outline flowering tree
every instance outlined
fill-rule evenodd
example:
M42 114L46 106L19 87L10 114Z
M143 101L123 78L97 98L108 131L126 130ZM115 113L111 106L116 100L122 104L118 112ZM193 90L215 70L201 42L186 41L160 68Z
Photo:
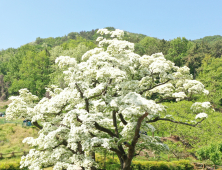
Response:
M21 89L19 96L10 98L12 101L7 110L7 118L25 118L32 121L34 125L40 129L39 133L39 137L35 139L31 137L24 139L24 141L37 149L31 149L28 155L22 157L21 166L31 169L38 170L43 167L54 166L54 170L60 170L64 169L71 170L76 165L85 169L93 169L97 166L93 154L99 150L104 149L114 152L118 156L122 169L129 170L132 160L138 152L144 149L164 151L168 147L162 143L158 137L153 137L142 133L156 130L150 123L158 121L169 121L175 123L179 123L191 126L195 126L206 118L207 114L202 112L195 117L201 121L194 123L182 122L176 121L168 115L164 117L166 114L166 109L163 105L158 103L169 101L179 101L185 99L190 100L194 94L209 93L204 88L203 84L193 79L189 72L189 68L185 66L180 68L176 66L172 62L165 59L162 53L154 54L150 56L145 55L141 57L133 52L135 44L121 40L124 32L120 30L110 31L106 29L101 29L97 32L103 36L97 39L98 43L98 47L87 52L82 56L82 62L78 64L75 59L67 56L61 56L56 59L57 66L66 68L64 72L67 87L63 89L53 86L46 89L50 94L51 98L42 98L39 102L37 97L33 95L26 89ZM192 105L193 110L197 111L204 107L210 107L209 103ZM103 38L104 34L110 35L110 39Z

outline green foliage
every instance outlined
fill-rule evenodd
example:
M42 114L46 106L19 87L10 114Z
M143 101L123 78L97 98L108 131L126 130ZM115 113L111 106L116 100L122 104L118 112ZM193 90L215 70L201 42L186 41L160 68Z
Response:
M73 58L75 58L78 63L81 62L81 58L83 54L87 51L91 49L91 46L87 46L83 43L78 43L74 41L72 41L70 46L72 47L65 49L64 51L63 47L59 46L54 47L50 52L51 56L50 57L50 61L54 61L57 57L62 56L69 56ZM64 75L61 70L57 65L53 63L50 67L51 71L50 78L50 83L48 84L53 84L63 88L67 86L64 83ZM74 46L77 45L76 47ZM68 44L67 45L68 47ZM63 69L64 71L64 68Z
M217 58L222 57L222 39L220 40L215 42L212 46L211 52L213 57Z
M170 49L168 51L168 55L167 53L166 58L174 62L175 64L176 65L180 67L184 65L183 59L187 54L187 52L191 47L193 43L189 41L184 37L180 38L180 37L177 38L170 41Z
M28 170L28 168L20 168L20 163L18 162L14 162L16 163L1 163L0 166L0 170Z
M83 44L90 49L92 49L96 47L96 44L91 41L85 39L81 37L77 37L76 39L71 39L67 42L64 43L60 46L64 49L62 50L72 49L76 48L80 43Z
M188 49L187 56L183 58L184 61L186 65L190 68L190 72L194 77L195 79L198 72L198 70L201 66L203 58L207 55L209 55L210 49L209 44L204 41L203 41L199 43L195 43L189 50Z
M221 153L222 149L222 143L217 144L213 143L211 145L207 146L205 146L197 150L198 158L201 160L208 160L208 159L212 161L214 165L218 165L221 164L222 152Z
M12 94L16 94L20 88L27 88L34 94L39 96L40 97L44 96L45 90L45 86L48 85L50 80L49 77L50 70L49 69L49 56L46 50L44 50L40 52L30 51L26 51L26 53L22 58L19 66L16 67L18 68L13 74L17 76L15 78L12 74L9 78L11 82L11 86L8 91ZM11 71L10 73L7 75L10 75Z
M142 34L137 34L128 32L124 32L124 38L123 39L127 41L135 43L138 43L147 36L144 35Z
M220 109L222 105L222 58L214 58L209 55L206 55L204 59L202 61L202 65L200 69L200 72L197 78L205 85L206 89L208 89L210 93L208 96L207 95L209 101L213 103L215 108L219 110L221 110Z
M199 43L199 42L204 41L210 44L212 44L219 40L222 40L222 36L220 35L216 35L212 36L206 36L203 38L199 38L201 39L194 40L194 42Z
M180 124L174 124L170 122L162 121L157 122L151 125L155 126L156 130L155 134L165 137L165 141L168 145L170 149L168 153L172 153L180 158L180 155L187 155L194 156L197 149L201 147L222 139L222 135L218 129L221 128L221 121L222 123L221 113L217 112L213 112L211 109L208 113L208 118L199 124L195 127L187 126ZM166 103L167 109L166 115L170 114L176 121L180 121L195 124L195 122L189 122L186 120L191 120L195 121L195 116L190 109L190 108L193 103L192 101L182 101L178 102Z
M160 41L156 38L150 37L144 37L146 38L142 39L139 43L143 46L145 50L145 54L150 55L155 54L153 53L161 52L160 50L159 52L158 45L158 41Z
M182 160L178 161L167 162L161 161L133 161L131 167L134 170L193 170L194 168L194 166L187 160ZM120 164L110 159L106 162L106 170L117 170L121 169ZM99 169L104 169L104 162L101 160L98 161L99 165Z

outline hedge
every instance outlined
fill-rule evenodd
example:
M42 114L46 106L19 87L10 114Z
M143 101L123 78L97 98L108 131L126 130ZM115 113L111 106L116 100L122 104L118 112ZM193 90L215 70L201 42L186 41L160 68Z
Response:
M18 162L14 163L0 163L0 170L27 170L29 169L25 168L20 169L20 163Z
M162 161L133 161L132 166L131 166L133 170L193 170L194 168L194 166L187 160L181 160L179 161L166 162ZM29 170L26 168L19 169L20 165L19 162L15 163L4 163L0 164L0 170ZM106 170L120 170L120 165L114 161L110 159L106 162ZM103 162L99 162L100 166L99 169L104 169L103 164L105 163Z
M133 161L131 166L133 170L193 170L194 168L194 166L187 160L182 160L178 161L167 162L163 161ZM106 170L120 170L120 164L117 163L117 162L110 159L106 162ZM101 162L99 159L99 169L104 169L103 164L104 166L104 162Z
M187 160L182 160L178 161L167 162L163 161L143 161L145 162L137 161L133 161L132 165L132 169L135 170L193 170L194 168L194 166Z

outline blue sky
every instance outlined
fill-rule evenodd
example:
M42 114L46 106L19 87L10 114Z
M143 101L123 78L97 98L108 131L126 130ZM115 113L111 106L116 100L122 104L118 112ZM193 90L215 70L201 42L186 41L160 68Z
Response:
M34 41L38 37L42 38L64 36L71 32L89 31L93 29L110 26L131 32L144 34L149 36L167 40L173 39L177 37L185 37L192 40L201 38L205 36L222 35L222 14L221 10L222 4L222 0L135 0L54 0L0 0L0 49L5 49L10 47L17 48L27 43Z

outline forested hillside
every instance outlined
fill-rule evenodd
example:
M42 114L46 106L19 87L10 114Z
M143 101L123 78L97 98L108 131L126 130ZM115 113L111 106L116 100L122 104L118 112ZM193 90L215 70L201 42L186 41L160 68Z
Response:
M96 33L97 29L96 30L76 32L72 32L65 36L53 38L54 37L44 38L37 37L35 41L22 46L16 49L10 48L0 51L0 100L6 100L9 96L18 94L18 90L22 88L27 88L34 94L40 97L45 96L45 87L51 84L55 84L61 87L65 87L63 76L60 72L59 68L53 63L58 56L70 56L76 58L77 62L81 62L81 56L90 49L94 48L97 44L96 40L99 35ZM125 40L135 43L135 52L141 55L145 54L150 55L154 53L161 52L165 55L165 57L173 62L178 66L187 65L190 69L190 71L194 78L201 80L210 92L208 99L214 104L215 109L219 109L222 105L221 88L222 75L220 66L222 62L222 36L207 36L197 40L191 41L182 36L169 41L140 34L125 32L124 33L124 40ZM114 30L114 27L106 27L110 30Z

